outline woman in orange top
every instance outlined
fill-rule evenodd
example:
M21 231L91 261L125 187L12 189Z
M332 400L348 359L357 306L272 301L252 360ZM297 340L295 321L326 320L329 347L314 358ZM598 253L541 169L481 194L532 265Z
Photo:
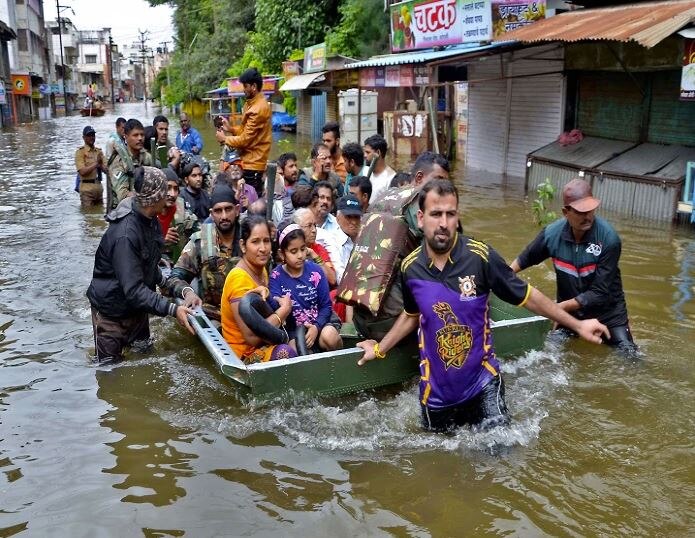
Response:
M265 268L272 253L270 229L267 221L260 215L250 215L242 223L240 229L240 246L242 253L242 258L234 269L227 275L222 295L221 307L222 335L239 358L248 364L296 356L294 349L287 344L273 345L267 344L250 329L240 316L238 302L248 292L260 293L265 299L268 295L268 274ZM282 325L291 313L292 306L290 296L286 295L277 299L280 306L265 321L276 327Z

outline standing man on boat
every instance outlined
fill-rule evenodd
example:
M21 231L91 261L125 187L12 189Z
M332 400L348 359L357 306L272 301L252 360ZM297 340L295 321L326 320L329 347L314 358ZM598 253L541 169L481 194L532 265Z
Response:
M112 156L108 167L111 184L111 200L109 209L115 209L122 200L134 194L133 178L136 168L143 166L152 166L152 159L149 153L144 150L144 127L138 119L128 119L124 126L125 147L116 146L116 152Z
M352 178L361 175L364 164L364 152L362 146L356 143L347 143L342 149L342 154L345 164L347 174L345 184L346 189L351 183Z
M263 78L256 68L250 68L243 72L239 79L243 86L246 100L243 107L241 125L232 127L225 118L221 127L217 129L216 137L219 142L239 151L243 162L244 176L245 181L256 189L258 196L261 197L264 189L263 178L272 142L272 113L271 108L262 91L263 85Z
M239 224L238 219L240 207L232 189L226 183L218 182L211 195L212 206L210 212L213 223L203 223L200 231L193 234L183 250L172 272L169 282L169 288L173 296L183 298L187 306L204 305L205 312L213 318L219 320L220 304L226 276L236 265L241 256L239 244ZM198 282L198 291L194 290L191 284L196 278Z
M608 222L594 215L601 201L594 197L589 183L581 179L572 179L563 189L563 218L545 227L512 263L511 267L516 273L552 257L556 276L558 306L578 319L596 318L608 327L611 336L606 343L615 346L625 353L633 353L636 349L631 333L619 266L621 251L621 239ZM568 333L568 327L561 325L561 330Z
M181 129L176 137L176 146L182 151L198 155L202 152L203 145L202 137L196 129L192 127L189 116L185 112L181 112L179 121Z
M356 344L366 352L358 362L360 366L376 358L384 359L397 343L418 328L421 372L420 397L423 427L431 431L450 432L464 424L486 429L507 424L510 419L504 399L504 387L493 345L489 316L489 295L491 291L503 300L526 308L569 327L590 342L601 343L601 334L608 334L607 328L595 319L578 321L541 293L517 277L497 252L486 244L459 234L458 191L449 180L432 180L424 185L418 199L418 224L424 235L423 244L404 260L401 267L404 310L381 341L367 340Z
M101 149L95 147L96 132L90 125L83 128L83 137L84 145L77 149L75 155L75 165L80 178L80 183L79 190L81 205L84 207L95 205L102 205L103 201L103 189L100 176L102 172L107 172L105 158Z
M340 128L338 122L327 122L322 128L322 143L327 146L330 152L331 170L340 178L344 186L347 176L347 170L340 146Z
M365 165L361 175L368 176L368 168L374 159L377 159L370 179L373 188L372 195L373 199L377 199L381 193L389 187L391 181L396 174L395 170L386 164L385 157L388 150L388 146L386 141L383 136L376 134L367 138L364 143L364 151Z
M149 324L149 314L174 317L193 334L186 315L193 313L190 309L171 303L155 291L157 285L166 285L159 266L161 248L163 244L161 229L157 217L163 210L166 202L166 180L162 171L152 167L141 167L136 171L134 181L135 196L130 198L109 214L106 219L110 224L101 240L95 256L93 275L87 294L91 306L96 358L99 363L123 360L123 348L130 347L143 352L151 346Z

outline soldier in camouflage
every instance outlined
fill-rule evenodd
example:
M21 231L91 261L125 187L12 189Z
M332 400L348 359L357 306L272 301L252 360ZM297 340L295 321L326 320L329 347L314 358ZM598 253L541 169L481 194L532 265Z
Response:
M220 183L215 186L211 196L212 207L210 211L213 222L203 224L200 231L193 234L183 250L172 272L169 283L172 296L183 298L186 306L202 306L209 317L219 320L221 298L227 274L235 267L241 256L239 244L239 205L232 190L225 184ZM194 279L198 279L198 290L194 290L190 284Z
M109 200L108 209L115 209L121 201L127 197L132 196L134 191L133 180L135 168L141 166L152 166L152 159L149 153L144 150L144 129L142 123L136 119L129 119L124 126L126 146L115 146L115 150L109 159L108 166L109 171L110 187L108 195Z
M178 259L183 249L190 239L191 235L201 229L198 219L187 207L183 198L179 196L180 190L178 177L172 169L168 168L164 170L167 180L167 192L165 209L158 217L164 238L164 246L162 252L162 260L167 267L172 267Z

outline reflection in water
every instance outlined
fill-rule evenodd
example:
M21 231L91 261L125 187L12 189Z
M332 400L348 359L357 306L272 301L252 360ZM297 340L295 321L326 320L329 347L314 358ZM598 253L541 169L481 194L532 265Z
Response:
M156 506L171 504L187 494L185 489L179 485L179 479L194 475L189 462L198 456L183 452L176 446L190 442L190 432L171 426L149 407L158 401L156 390L168 386L153 362L132 360L134 361L109 369L96 369L96 377L99 388L97 396L110 404L113 408L101 417L101 425L124 436L119 440L109 444L116 459L115 465L103 472L124 476L123 481L112 486L126 492L122 502L149 503ZM151 383L152 378L159 378L158 384Z

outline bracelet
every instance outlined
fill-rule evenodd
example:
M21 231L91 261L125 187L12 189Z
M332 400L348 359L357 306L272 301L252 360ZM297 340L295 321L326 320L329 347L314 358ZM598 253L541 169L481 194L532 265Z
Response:
M374 347L373 348L373 352L374 354L377 359L382 359L386 358L386 354L381 351L379 347L379 343L375 343Z
M191 286L187 286L183 288L181 292L182 299L185 299L185 291L188 289L195 293L195 291Z
M280 317L276 312L271 313L276 317L279 323L279 326L282 327L283 325L282 319Z

